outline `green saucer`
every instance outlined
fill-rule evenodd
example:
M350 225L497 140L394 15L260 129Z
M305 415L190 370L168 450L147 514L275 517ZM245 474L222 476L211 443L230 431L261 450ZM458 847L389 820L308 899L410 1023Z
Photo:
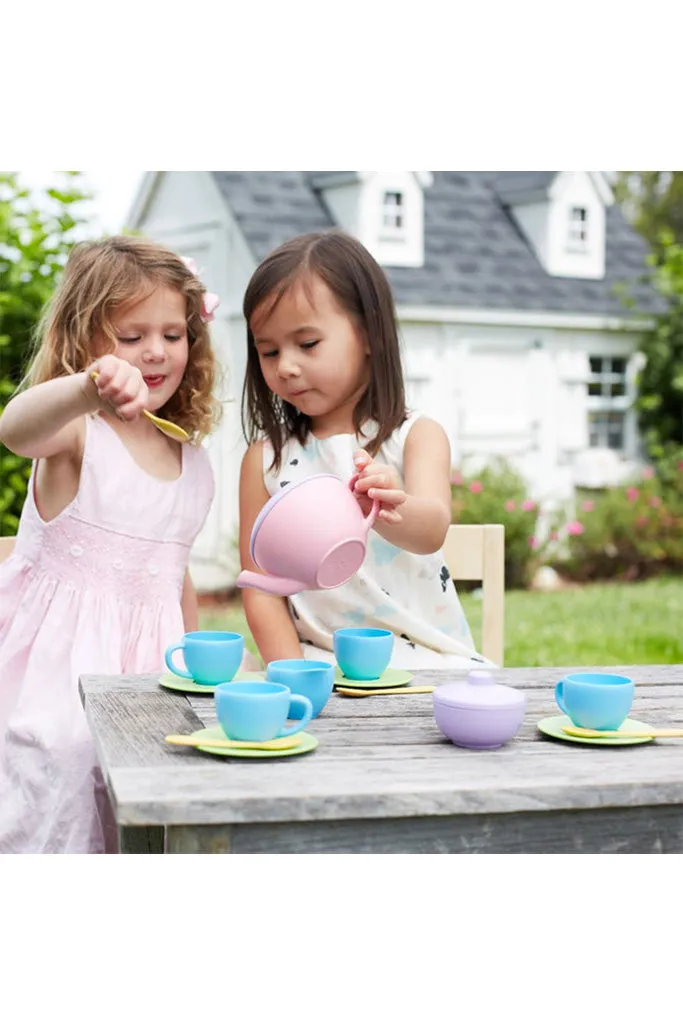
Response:
M200 684L192 680L181 677L171 673L166 673L159 677L159 682L162 687L179 692L196 694L213 695L217 684L209 685ZM232 682L242 681L265 680L265 672L238 672Z
M227 749L212 747L210 743L211 739L225 739L225 734L220 726L217 726L196 731L191 735L195 738L206 738L206 745L196 746L198 750L218 756L229 757L254 758L259 759L292 756L309 752L317 748L318 740L313 736L303 731L298 734L302 740L297 746L278 750L250 749L245 748Z
M392 669L387 669L378 679L370 680L358 680L350 679L342 674L341 669L337 666L335 672L335 684L340 684L350 687L360 689L368 689L400 686L408 684L413 678L412 674L406 670Z
M537 727L544 735L567 742L592 745L612 746L633 745L652 742L653 737L628 737L629 729L636 731L647 730L651 726L633 719L627 718L620 728L620 734L613 737L593 738L575 736L564 732L562 727L573 724L567 716L560 715L543 719L537 723Z

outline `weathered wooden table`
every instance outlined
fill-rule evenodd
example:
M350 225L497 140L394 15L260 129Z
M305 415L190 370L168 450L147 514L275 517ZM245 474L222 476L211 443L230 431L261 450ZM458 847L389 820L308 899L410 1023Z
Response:
M554 683L571 668L500 669L496 679L527 692L526 720L516 738L498 750L476 752L458 748L443 739L432 718L433 695L376 696L354 700L335 694L309 729L320 741L316 751L299 757L256 761L219 758L163 743L165 734L191 731L216 723L211 696L187 696L162 689L154 676L81 677L81 694L118 823L122 853L219 853L523 853L528 852L683 853L683 739L616 748L591 747L544 739L535 728L538 719L559 713L554 702ZM637 692L631 716L655 725L683 726L683 665L671 666L627 666L614 670L634 677ZM415 672L414 684L441 683L464 677L464 672Z

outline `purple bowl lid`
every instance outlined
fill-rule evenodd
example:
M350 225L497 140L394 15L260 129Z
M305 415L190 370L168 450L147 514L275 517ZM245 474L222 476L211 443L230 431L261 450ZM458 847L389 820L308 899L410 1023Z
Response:
M434 692L434 702L451 707L477 709L518 707L524 704L526 699L524 693L509 686L495 683L492 673L486 670L474 670L469 673L466 681L447 684L438 687Z

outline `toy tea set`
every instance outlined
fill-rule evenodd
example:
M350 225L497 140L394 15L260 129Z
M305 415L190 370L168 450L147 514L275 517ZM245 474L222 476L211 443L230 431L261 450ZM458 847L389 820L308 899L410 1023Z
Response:
M275 757L309 752L317 746L317 739L304 730L310 721L319 715L329 700L336 685L339 692L350 696L405 692L431 692L434 687L408 687L412 674L388 669L393 649L394 636L389 630L349 628L336 631L334 641L336 664L310 659L284 659L270 662L264 672L243 672L235 679L244 652L244 638L236 633L213 631L190 632L166 650L165 661L171 673L160 677L160 684L169 689L213 695L219 726L190 734L166 737L167 742L227 756L256 757ZM180 667L173 658L180 649L187 668Z
M442 734L455 745L477 750L495 749L514 738L524 720L526 695L513 687L496 683L491 671L472 670L465 681L438 686L410 686L411 673L389 668L394 638L390 630L351 628L335 631L333 647L337 665L306 659L288 659L270 662L264 672L243 672L235 679L244 651L244 638L236 633L213 631L190 632L166 650L165 660L171 674L159 678L162 686L184 692L213 694L219 725L190 735L166 737L167 742L232 757L278 757L314 751L318 740L304 730L329 701L334 688L347 697L434 691L434 719ZM369 531L377 516L378 501L366 517L352 492L356 477L346 484L333 475L321 474L289 484L266 503L253 525L250 556L262 572L241 571L237 586L251 587L280 596L289 596L304 590L336 588L349 580L363 563ZM656 734L646 725L627 718L635 694L632 679L607 673L577 673L566 676L556 686L556 700L564 715L541 720L537 728L546 736L571 742L616 745L648 742ZM179 667L172 656L181 649L186 668Z

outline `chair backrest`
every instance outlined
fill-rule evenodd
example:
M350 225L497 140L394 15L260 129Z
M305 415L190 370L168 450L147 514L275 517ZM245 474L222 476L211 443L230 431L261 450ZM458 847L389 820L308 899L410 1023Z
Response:
M499 666L503 667L504 651L504 590L505 566L504 526L500 524L481 525L450 525L444 546L445 561L452 579L456 581L481 581L483 594L481 653Z
M15 537L0 537L0 563L12 553L15 542Z

